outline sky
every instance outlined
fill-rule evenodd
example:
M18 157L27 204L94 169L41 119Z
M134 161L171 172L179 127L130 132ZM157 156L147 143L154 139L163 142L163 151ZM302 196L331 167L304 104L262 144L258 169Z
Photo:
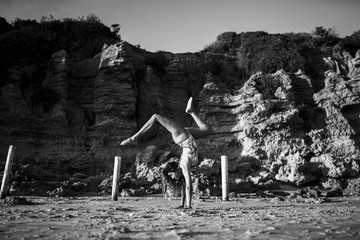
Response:
M175 53L194 52L202 50L205 46L214 42L220 33L231 31L238 33L252 31L264 31L271 33L305 32L310 33L318 26L335 29L341 38L350 35L356 31L360 30L360 0L0 0L0 16L5 18L9 22L13 22L15 18L40 20L42 16L48 17L52 15L55 19L76 18L93 14L97 15L103 23L109 27L113 24L119 24L121 28L120 32L122 39L149 51L167 51Z

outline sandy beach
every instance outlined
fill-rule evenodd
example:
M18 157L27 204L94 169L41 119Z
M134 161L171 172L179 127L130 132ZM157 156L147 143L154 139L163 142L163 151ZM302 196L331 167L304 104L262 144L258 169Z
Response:
M111 196L64 198L28 197L19 197L2 200L0 215L0 231L1 239L147 239L360 239L360 196L348 196L329 198L322 203L310 202L289 202L277 197L273 198L259 197L252 194L234 197L227 201L222 201L218 196L194 201L193 209L178 209L179 199L166 199L161 195L156 195L144 197L136 197L120 198L116 201L111 201Z

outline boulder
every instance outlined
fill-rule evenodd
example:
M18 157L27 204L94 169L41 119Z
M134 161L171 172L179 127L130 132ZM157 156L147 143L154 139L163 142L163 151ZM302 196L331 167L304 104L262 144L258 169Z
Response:
M324 177L320 179L320 186L324 189L331 189L335 187L340 187L340 188L342 187L342 183L340 181L333 178Z
M221 164L219 160L209 159L208 158L204 158L200 163L197 169L197 171L205 174L206 172L206 175L216 175L220 176L221 170Z
M335 187L331 188L331 190L326 193L326 197L339 197L343 196L343 190L342 188L338 186L333 186Z
M359 195L360 193L360 177L359 176L352 178L348 178L345 182L346 188L344 190L350 193L355 195Z
M356 160L350 159L344 159L336 157L329 154L323 154L318 157L311 158L310 163L310 171L319 175L326 177L337 178L341 178L355 176L359 175L359 166Z
M142 151L137 154L135 163L136 169L136 178L139 179L146 179L149 181L153 181L161 177L159 167L154 167L157 159L159 155L159 150L154 146L148 146Z

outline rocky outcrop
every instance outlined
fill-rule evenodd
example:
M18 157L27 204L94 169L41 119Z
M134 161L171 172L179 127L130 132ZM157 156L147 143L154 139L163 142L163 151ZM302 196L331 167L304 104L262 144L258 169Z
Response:
M218 92L225 87L211 80L206 83L203 91L200 95L203 104L202 111L205 115L211 116L212 124L217 132L224 138L223 145L223 153L227 154L231 148L231 159L252 159L252 161L260 161L262 167L273 173L279 181L290 182L301 184L309 182L313 180L306 168L306 163L309 152L305 142L305 132L303 129L304 122L300 116L300 111L296 107L295 98L296 92L293 88L292 81L302 77L288 74L284 72L280 71L274 74L268 75L260 73L253 76L247 81L242 89L234 94ZM211 142L204 143L210 145L213 149ZM231 134L231 138L226 136ZM214 138L219 137L215 134Z
M327 73L324 89L315 94L309 78L300 71L294 75L280 70L274 74L265 74L259 73L251 77L239 91L231 93L222 82L209 75L200 96L201 100L201 112L215 128L217 135L201 142L209 149L216 150L213 154L225 153L231 156L232 162L250 158L261 163L261 167L265 169L278 181L291 183L300 186L312 182L317 182L322 177L341 179L358 176L359 172L359 122L359 87L360 79L352 79L346 80L340 75L332 71ZM221 141L221 146L217 145Z
M130 45L120 43L104 47L102 51L91 59L75 62L63 50L53 54L41 90L24 94L19 83L14 81L1 88L0 143L1 157L5 158L8 144L17 145L16 162L18 170L27 169L22 178L18 175L17 184L27 180L55 181L64 182L63 186L83 191L86 186L82 181L68 181L76 172L92 176L111 172L114 156L122 156L122 170L131 172L133 177L149 184L158 184L161 180L162 164L181 153L179 147L173 143L168 133L161 128L155 129L140 140L138 145L120 147L119 143L137 130L155 113L165 114L185 126L196 125L184 111L188 98L192 95L195 99L195 107L203 119L213 126L215 134L198 141L200 159L205 167L194 178L194 186L199 194L213 194L218 187L218 173L211 172L206 166L213 166L223 154L229 157L230 188L245 191L256 186L262 189L273 188L278 181L300 186L315 183L324 188L331 189L334 184L345 189L348 179L359 177L360 141L360 104L359 51L354 58L346 54L343 59L324 58L326 67L323 88L315 91L313 84L317 79L310 79L301 69L296 73L290 73L280 70L272 74L257 73L248 79L242 79L235 62L223 56L204 54L164 54L167 63L160 72L155 65L146 64L141 52L134 52ZM134 62L145 65L135 69Z
M345 63L344 63L346 66L348 71L347 72L347 77L351 79L359 78L360 76L360 51L359 49L356 53L354 58L347 52L345 51L343 54L344 59Z
M80 62L73 62L64 50L53 54L41 91L50 94L38 96L38 101L34 100L35 93L27 99L22 96L20 85L15 82L2 87L1 102L6 104L2 105L1 128L2 155L6 152L5 146L11 143L17 146L16 161L18 167L28 163L36 170L30 175L23 178L39 178L43 180L61 180L77 172L83 172L89 175L98 174L107 170L112 163L115 155L120 155L118 146L121 141L135 130L137 124L134 119L137 93L134 84L131 57L131 49L123 44L115 44L104 48L102 52L90 59L86 59ZM56 99L50 107L44 108L49 99Z

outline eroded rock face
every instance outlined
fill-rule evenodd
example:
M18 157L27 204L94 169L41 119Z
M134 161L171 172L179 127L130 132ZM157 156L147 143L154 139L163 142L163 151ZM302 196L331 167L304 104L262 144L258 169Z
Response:
M261 166L274 175L276 180L290 183L300 186L312 182L318 182L320 177L327 177L338 179L359 176L359 125L360 121L359 98L359 87L360 79L345 80L342 76L333 72L327 72L324 89L315 94L308 77L300 71L294 75L279 70L276 74L265 74L259 73L251 77L239 91L232 93L218 80L209 75L200 96L201 100L201 112L214 127L218 134L202 142L206 148L219 151L218 139L222 144L222 151L235 159L250 158L261 162Z
M29 164L37 169L37 178L49 180L49 174L53 180L61 180L76 172L82 172L88 175L98 174L111 168L114 157L120 155L120 150L118 146L121 140L133 133L136 127L134 116L136 108L136 98L137 94L134 85L131 56L131 49L123 44L116 44L104 48L102 52L90 59L86 59L80 62L73 62L64 50L53 54L42 88L52 95L41 96L39 101L32 101L32 96L25 98L21 95L20 86L15 84L10 84L2 87L1 102L6 104L1 110L1 137L2 145L13 144L17 146L16 161L18 165ZM53 105L46 109L44 99L52 99L49 97L57 98ZM1 149L2 154L6 154L6 147ZM127 149L122 152L125 157Z
M121 156L123 171L134 169L138 179L154 183L160 181L161 165L173 156L179 156L181 151L172 141L168 133L160 128L156 128L140 140L138 146L119 147L120 142L133 134L155 113L163 114L173 118L184 126L196 125L184 111L189 96L195 97L195 106L200 116L214 128L215 134L198 141L200 160L219 159L221 155L228 155L231 184L244 186L263 185L277 181L300 186L316 182L330 188L332 183L339 185L346 179L359 177L360 141L360 105L359 50L354 58L345 53L342 63L325 57L324 62L329 68L325 73L324 88L316 92L311 84L316 80L310 79L303 71L288 73L281 70L272 74L257 73L248 79L240 79L234 63L227 59L218 59L224 66L220 75L217 68L212 68L211 56L198 54L165 54L167 64L161 72L145 64L143 76L135 75L134 58L139 62L142 57L125 44L116 44L104 47L102 51L91 59L73 63L64 50L54 53L42 86L51 104L30 96L24 97L17 82L1 87L0 125L1 156L6 156L7 144L17 145L16 161L21 166L28 165L40 180L55 179L64 182L72 175L79 172L90 176L112 171L114 156ZM201 177L194 179L194 185L202 186L207 178ZM157 147L144 149L152 144ZM210 193L206 187L203 194Z
M347 67L347 76L351 79L359 78L360 76L360 51L359 49L356 53L354 59L348 52L344 52L343 54L345 62L345 64Z

